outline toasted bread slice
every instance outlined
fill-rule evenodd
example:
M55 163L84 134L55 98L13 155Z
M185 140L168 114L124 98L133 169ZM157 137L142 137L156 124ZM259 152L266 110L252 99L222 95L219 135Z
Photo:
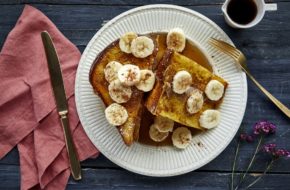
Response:
M195 114L189 114L186 110L186 103L189 95L185 93L180 95L173 92L171 86L174 76L177 72L181 70L185 70L189 72L192 76L193 82L193 87L194 87L204 92L206 86L209 81L213 79L220 81L224 85L226 90L227 82L223 79L215 75L211 72L205 68L194 61L178 53L168 50L164 55L160 63L158 64L156 74L157 78L157 82L153 90L152 90L145 103L145 105L150 112L155 115L160 115L168 118L174 120L174 121L187 126L202 130L204 130L199 124L199 119L200 115L204 110L209 109L214 109L222 100L216 102L205 99L202 110Z
M142 59L134 57L132 54L128 54L121 51L119 47L119 40L117 40L109 45L99 54L90 70L90 82L93 87L95 91L103 101L106 107L113 103L108 91L108 86L109 84L106 80L104 74L104 69L110 61L117 61L123 64L128 64L128 63L136 65L141 69L152 69L155 59L156 49L152 55ZM132 87L132 95L129 101L123 104L122 104L126 109L128 113L128 120L123 125L118 127L121 134L126 145L131 145L134 140L138 140L139 134L139 130L143 106L143 92L139 91L136 87Z

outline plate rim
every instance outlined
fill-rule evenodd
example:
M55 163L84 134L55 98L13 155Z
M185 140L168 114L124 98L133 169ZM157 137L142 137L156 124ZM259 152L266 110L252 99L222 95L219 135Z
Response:
M231 138L225 142L226 146L220 148L218 152L213 156L208 159L197 167L192 167L188 166L187 168L183 167L176 169L165 170L169 172L163 173L155 173L148 169L142 168L142 171L136 167L132 165L128 166L117 159L114 159L107 155L106 151L100 151L105 157L115 164L129 171L139 174L147 176L158 177L166 177L175 176L187 173L193 171L202 167L207 164L213 160L223 152L228 146L235 136L240 127L243 120L247 105L248 95L248 88L247 79L245 73L241 71L241 78L243 79L242 84L245 88L243 94L245 102L245 106L241 109L242 119L238 123L239 127L236 128L236 131L233 132ZM146 5L133 8L122 13L118 15L113 18L99 29L94 35L89 42L81 56L77 70L76 75L76 79L80 72L80 63L84 62L85 56L96 39L107 27L113 24L121 18L127 15L143 10L155 8L167 8L174 9L195 15L196 16L209 23L213 27L217 30L233 45L234 45L232 41L226 33L215 23L210 19L202 14L194 10L184 7L175 5L167 4L153 4L149 5ZM77 111L79 116L81 123L85 123L81 120L83 119L80 115L80 106L77 98L79 93L78 88L79 84L78 80L75 81L75 99ZM86 133L90 140L93 139L92 134L89 133L84 125L82 125ZM92 142L97 149L99 149L94 142Z

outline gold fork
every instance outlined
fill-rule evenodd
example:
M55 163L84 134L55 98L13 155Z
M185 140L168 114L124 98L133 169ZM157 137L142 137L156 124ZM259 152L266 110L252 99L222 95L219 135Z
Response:
M223 41L212 38L209 40L209 44L210 44L218 49L224 53L228 55L234 59L236 63L240 64L239 65L242 69L247 75L258 87L279 109L290 118L290 110L277 99L270 93L261 85L256 80L251 74L248 69L246 65L246 58L242 52L231 45Z

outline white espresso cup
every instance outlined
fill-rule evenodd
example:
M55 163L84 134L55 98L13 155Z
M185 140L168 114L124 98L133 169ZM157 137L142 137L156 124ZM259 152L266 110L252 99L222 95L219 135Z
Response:
M232 20L230 16L228 14L228 6L231 0L226 0L223 5L222 7L222 11L224 15L225 19L225 20L227 23L229 25L234 28L239 28L243 29L252 27L258 24L262 19L264 17L265 11L276 11L277 9L277 4L275 3L271 3L267 4L263 1L265 0L253 0L257 7L257 13L254 19L250 22L246 24L240 24Z

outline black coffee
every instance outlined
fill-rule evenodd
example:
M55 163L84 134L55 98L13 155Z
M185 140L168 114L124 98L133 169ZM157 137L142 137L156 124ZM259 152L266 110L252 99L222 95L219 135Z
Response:
M257 14L257 7L256 3L252 0L231 0L228 5L227 10L227 12L230 18L235 22L239 24L247 24L254 20Z

